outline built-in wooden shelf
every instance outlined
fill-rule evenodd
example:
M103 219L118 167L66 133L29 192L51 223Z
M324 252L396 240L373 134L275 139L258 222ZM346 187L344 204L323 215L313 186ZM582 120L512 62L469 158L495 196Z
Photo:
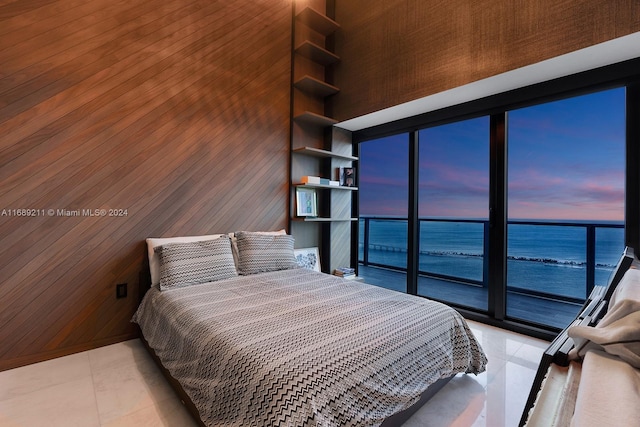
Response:
M302 23L314 30L326 36L331 34L341 27L338 23L310 7L305 7L301 12L296 15L296 18Z
M328 176L335 173L336 166L348 165L352 162L357 162L358 158L353 156L313 147L329 147L334 145L333 141L335 130L329 128L339 121L323 115L328 97L340 93L340 88L328 83L324 77L328 68L340 61L340 57L324 46L331 46L330 36L341 28L337 22L309 6L301 6L301 10L294 4L295 14L293 21L295 37L292 41L293 58L292 105L291 119L295 128L291 135L291 158L290 173L303 176L307 174ZM306 241L315 242L323 256L327 255L332 251L333 243L338 242L345 247L338 254L337 260L341 263L349 263L347 248L351 247L349 240L350 234L342 231L353 228L353 223L359 218L351 218L351 204L358 188L354 187L328 185L329 180L321 180L326 184L306 184L290 181L290 188L295 193L296 187L319 193L317 204L319 217L295 217L296 205L292 198L289 215L289 219L293 234L298 234ZM352 154L352 146L345 141L341 141L336 147L338 152ZM323 259L323 266L327 270L331 267L332 254L330 259ZM330 133L332 139L331 146L325 139Z
M355 191L359 189L356 187L340 186L342 185L336 186L333 185L317 184L297 183L293 185L295 186L294 187L317 188L324 189L331 189L340 190Z
M307 75L305 75L299 79L294 82L294 87L307 93L319 97L325 97L339 92L339 88L336 87L323 81Z
M333 158L345 160L350 161L357 161L358 157L347 155L338 154L333 152L321 149L310 147L302 147L293 150L294 153L302 154L316 157L327 158Z
M337 123L338 121L334 119L315 113L307 111L296 116L294 118L295 121L301 124L320 126L324 127L333 125Z
M319 64L325 66L333 64L339 61L340 59L338 56L324 48L310 41L304 41L299 45L295 48L295 52L305 57L306 57Z

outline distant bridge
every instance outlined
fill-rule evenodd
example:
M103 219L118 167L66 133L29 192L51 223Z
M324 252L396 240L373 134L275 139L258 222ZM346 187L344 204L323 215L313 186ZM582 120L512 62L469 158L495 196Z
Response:
M389 252L398 252L405 253L407 252L407 248L397 247L379 244L369 244L369 250L373 250Z

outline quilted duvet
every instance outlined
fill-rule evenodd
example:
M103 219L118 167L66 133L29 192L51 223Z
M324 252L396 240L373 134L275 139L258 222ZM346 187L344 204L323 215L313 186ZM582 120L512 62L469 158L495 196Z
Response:
M378 426L387 417L412 405L429 385L440 379L462 372L477 373L484 371L487 359L464 320L456 311L440 303L304 269L294 269L226 279L216 282L163 291L153 286L146 294L133 319L140 327L144 336L169 371L180 383L198 409L202 420L208 426Z

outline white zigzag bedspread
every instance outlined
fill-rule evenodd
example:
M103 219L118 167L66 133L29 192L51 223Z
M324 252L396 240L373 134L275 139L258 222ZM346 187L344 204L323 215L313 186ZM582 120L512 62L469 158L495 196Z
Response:
M209 426L376 426L389 416L410 406L431 383L459 372L479 373L485 370L486 357L462 317L449 307L432 301L304 269L295 269L234 278L161 292L154 287L148 291L133 319L139 324L145 337L165 366L180 383L198 408L203 422Z

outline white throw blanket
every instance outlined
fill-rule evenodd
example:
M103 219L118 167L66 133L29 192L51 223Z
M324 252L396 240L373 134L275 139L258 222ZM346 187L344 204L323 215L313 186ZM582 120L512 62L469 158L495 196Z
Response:
M635 368L640 368L640 301L625 300L610 309L596 327L584 326L576 326L569 328L568 335L573 338L578 357L582 358L589 349L599 349L613 355L617 356Z
M595 327L587 326L575 326L568 329L568 335L574 340L575 348L570 355L574 358L583 358L589 349L602 350L612 355L617 356L635 368L640 368L640 270L631 269L626 272L611 299L607 313Z
M626 272L611 298L607 313L595 327L577 326L568 329L568 333L575 343L575 348L570 357L583 358L581 379L571 427L630 426L640 424L640 270L632 268Z
M637 426L640 419L640 393L640 372L618 358L601 351L590 350L585 356L582 366L582 373L571 427L596 427L613 426L618 427Z

